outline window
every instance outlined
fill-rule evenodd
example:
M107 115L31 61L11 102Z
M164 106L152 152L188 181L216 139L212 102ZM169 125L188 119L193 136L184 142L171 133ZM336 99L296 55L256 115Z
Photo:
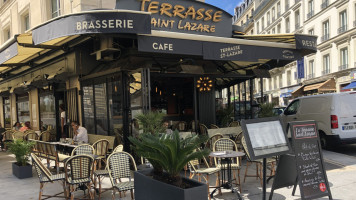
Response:
M290 22L289 18L290 17L286 18L285 24L286 28L286 33L289 33L290 31Z
M285 0L285 13L289 8L289 0Z
M267 27L270 23L270 12L267 12Z
M249 15L247 13L246 18L246 23L249 19Z
M269 90L273 90L272 83L272 78L269 78Z
M314 0L309 0L308 3L308 10L307 19L311 18L314 14Z
M24 94L22 95L17 95L17 107L18 121L21 123L23 123L27 121L30 121L29 103L29 98L28 94Z
M329 54L325 55L323 57L323 68L322 75L325 75L330 73L330 58Z
M43 127L52 127L51 129L57 130L56 129L56 119L55 102L55 98L52 92L51 94L50 91L44 91L40 90L40 95L39 93L40 99L40 119L43 124Z
M117 75L112 77L101 78L86 82L83 82L83 91L84 125L87 129L88 133L92 133L100 135L113 135L117 134L122 133L123 121L123 112L122 103L121 76Z
M308 79L310 79L315 77L314 64L314 60L310 60L309 62L308 71L309 69Z
M4 117L4 126L5 124L4 128L11 128L11 112L10 101L9 97L4 97L3 100Z
M273 7L272 10L272 23L275 19L275 15L276 17L275 12L275 7Z
M258 21L256 25L257 29L257 34L260 33L259 24L259 23Z
M264 29L264 17L262 17L261 22L261 31L265 30Z
M52 14L52 18L54 18L60 16L60 0L51 0L51 6Z
M297 30L300 26L300 14L299 10L295 12L295 29Z
M292 81L291 76L291 71L289 71L291 70L287 71L287 85L291 85L291 79Z
M309 35L314 35L314 29L310 29L308 32Z
M340 51L340 63L339 70L343 70L348 68L348 50L346 46L344 49L343 47Z
M275 34L275 28L272 29L272 34Z
M277 19L281 14L281 6L279 1L277 4Z
M279 88L283 87L282 86L282 74L280 74L279 77Z
M276 89L277 89L277 77L278 76L274 77L273 84L273 88Z
M287 115L292 115L297 113L299 106L300 103L299 100L296 100L294 101L285 109L284 114Z
M23 28L23 32L24 32L29 29L30 29L30 21L29 14L25 14L22 18L22 22L23 26L22 24Z
M323 21L322 27L323 25L323 37L322 35L321 40L322 42L328 40L330 38L329 31L329 20L328 20L324 22Z
M321 5L321 9L327 8L326 7L329 5L329 1L327 0L323 0Z
M281 24L278 24L277 27L277 33L281 33Z
M340 34L346 31L347 31L347 13L345 9L344 11L342 11L339 15L339 17L340 21L339 19L340 26L338 30L339 35Z
M11 35L10 28L6 28L5 30L4 28L3 35L4 39L3 37L4 41L4 42L10 39L11 37Z

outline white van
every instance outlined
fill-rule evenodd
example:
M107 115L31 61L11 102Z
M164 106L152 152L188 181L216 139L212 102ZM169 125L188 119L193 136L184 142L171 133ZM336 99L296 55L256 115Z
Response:
M322 146L324 148L342 144L356 143L356 91L351 92L335 93L301 97L296 99L291 102L281 115L282 123L287 133L290 138L290 134L288 130L288 122L294 121L315 120L317 123Z

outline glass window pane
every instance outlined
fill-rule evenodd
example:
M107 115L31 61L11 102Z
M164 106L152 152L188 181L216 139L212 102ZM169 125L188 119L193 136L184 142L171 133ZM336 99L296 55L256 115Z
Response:
M95 88L95 98L96 118L96 134L101 135L108 135L108 125L107 106L107 100L106 83L101 83L103 84L98 84L94 86Z
M29 98L27 94L26 96L21 96L17 98L17 105L18 117L18 121L21 123L23 123L27 121L30 121L29 103Z
M108 90L109 106L109 110L110 126L110 135L116 135L122 132L123 123L122 102L122 98L121 83L118 78L111 80L113 81L108 83Z
M141 73L135 73L131 75L130 84L130 93L131 107L142 107L142 92L141 77Z
M42 131L47 130L48 127L52 127L51 129L57 130L56 129L56 118L55 113L56 115L55 108L55 99L53 94L41 94L40 97L40 118L42 123L43 123L41 127L40 127Z
M84 124L89 134L91 134L95 133L94 120L94 102L93 91L93 87L91 86L85 86L87 87L83 87L83 99L84 117Z
M4 106L4 110L5 126L3 127L7 128L11 128L11 110L9 97L4 97L3 100Z

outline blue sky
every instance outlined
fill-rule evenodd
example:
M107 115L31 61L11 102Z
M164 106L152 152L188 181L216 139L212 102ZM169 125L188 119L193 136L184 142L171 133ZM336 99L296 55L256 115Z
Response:
M213 5L222 9L228 12L232 15L234 15L234 8L238 5L240 5L243 0L205 0L206 3Z

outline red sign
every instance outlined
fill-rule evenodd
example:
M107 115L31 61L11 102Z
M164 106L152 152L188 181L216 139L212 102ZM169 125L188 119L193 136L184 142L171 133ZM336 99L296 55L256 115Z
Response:
M322 192L325 192L326 191L326 187L325 183L320 183L319 187Z

